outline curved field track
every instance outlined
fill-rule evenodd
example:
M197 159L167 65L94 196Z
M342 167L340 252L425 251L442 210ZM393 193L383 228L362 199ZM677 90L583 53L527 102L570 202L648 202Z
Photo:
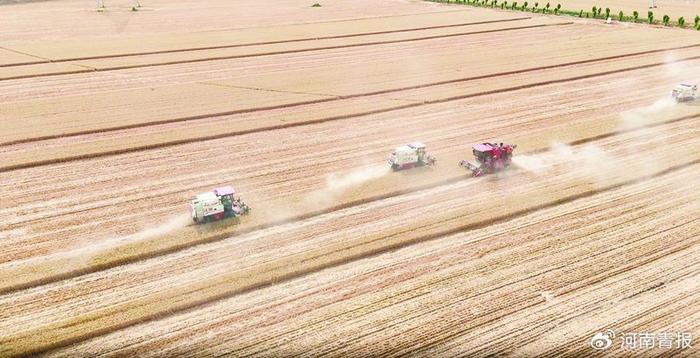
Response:
M179 2L145 1L140 11L128 11L129 2L114 1L101 13L69 0L8 5L7 39L0 48L0 356L39 354L60 356L269 355L352 356L402 355L437 356L586 356L596 353L590 345L593 335L611 328L619 335L608 353L624 356L623 332L700 333L699 241L700 107L696 102L675 103L668 91L681 81L700 80L700 39L692 31L602 24L593 21L400 0L345 2L330 0L317 7L293 1L265 2ZM193 195L230 184L253 209L248 216L202 225L193 224L186 207ZM470 145L486 140L518 144L511 170L475 179L456 163L472 158ZM392 173L385 161L392 148L420 139L437 159L437 165ZM669 350L657 346L644 353L693 356L695 348L675 346ZM29 15L37 22L54 17L56 26L27 28Z

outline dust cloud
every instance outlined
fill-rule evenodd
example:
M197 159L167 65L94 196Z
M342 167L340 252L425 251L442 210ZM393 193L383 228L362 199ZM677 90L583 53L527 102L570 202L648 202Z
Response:
M274 221L285 221L295 217L301 212L312 211L324 211L335 204L340 202L343 195L351 190L359 188L364 184L370 181L378 179L388 174L390 170L387 166L381 165L367 165L345 172L334 172L327 175L321 188L311 192L295 204L287 205L276 205L267 208L264 214L267 219Z
M368 181L380 178L388 173L389 169L385 166L374 166L370 167L366 167L344 174L332 173L326 177L326 184L325 191L336 192L341 192L351 187L356 186Z
M148 227L143 228L139 231L135 233L115 238L104 240L96 240L98 243L90 242L85 242L76 249L71 250L71 254L88 254L92 252L96 252L128 244L162 236L179 230L187 226L192 221L189 212L172 217L161 223Z
M77 243L72 247L66 250L41 256L32 257L25 260L16 260L11 263L11 266L18 266L26 264L65 258L71 258L71 265L81 266L72 259L78 258L87 265L94 256L109 249L128 244L154 238L171 233L183 228L189 224L191 220L189 214L184 214L172 217L160 224L153 226L144 228L139 231L132 234L114 238L106 239L99 239L83 240Z
M598 146L590 144L579 147L574 147L564 143L554 142L548 152L529 155L520 155L514 156L512 160L513 164L522 169L538 175L548 174L552 174L557 170L564 169L568 171L575 171L586 177L592 178L599 182L603 182L607 180L607 175L612 169L613 161L608 153Z
M651 105L638 108L622 113L619 120L618 131L625 131L636 128L647 126L654 123L665 112L677 105L677 102L669 95L668 97L664 97L657 100Z
M372 165L374 166L366 166L353 170L349 172L341 173L334 172L326 176L325 184L325 188L312 192L305 201L305 206L313 208L319 208L328 206L339 201L340 197L349 190L357 188L363 184L380 178L391 172L387 166Z

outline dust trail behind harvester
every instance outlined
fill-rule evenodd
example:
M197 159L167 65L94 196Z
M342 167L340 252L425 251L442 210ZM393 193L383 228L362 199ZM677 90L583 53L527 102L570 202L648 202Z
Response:
M335 172L326 176L326 180L325 187L310 194L308 198L305 200L305 204L311 208L321 208L338 202L341 196L349 190L357 188L370 181L378 179L389 173L389 167L375 165L373 166L367 166L344 173L339 173Z
M553 143L547 152L528 155L515 155L512 160L517 167L538 175L551 174L556 170L576 171L583 177L595 180L598 184L603 184L608 181L610 173L626 169L618 167L619 163L608 151L592 143L581 146L572 146L561 143ZM618 122L616 132L622 132L634 130L636 135L634 140L626 142L616 149L626 155L634 154L638 146L656 138L661 134L659 129L650 125L658 123L660 116L664 115L677 104L674 99L670 98L660 98L650 105L638 108L622 113ZM646 158L632 169L641 173L654 173L658 168L659 164Z
M168 234L174 232L183 228L192 222L190 214L184 213L179 215L171 217L163 222L149 227L146 227L135 233L128 235L116 238L104 240L100 240L97 245L92 244L82 245L86 248L80 249L86 251L86 253L94 251L102 251L119 246L150 239Z
M135 233L119 237L104 239L94 238L91 240L85 240L66 250L54 253L48 255L32 257L25 260L17 260L12 262L9 266L14 266L43 261L65 258L78 258L87 264L94 256L113 248L169 234L183 228L189 224L191 220L188 214L183 214L169 218L163 222L150 227L146 227Z
M355 190L370 181L378 179L389 173L390 169L386 166L382 165L365 165L365 166L346 172L334 172L327 175L322 187L307 194L299 202L287 206L281 205L265 208L265 218L272 221L286 221L299 215L300 212L313 212L324 211L340 202L343 195L350 191Z
M118 239L114 240L117 245L121 244L140 241L167 234L183 228L192 222L190 215L186 213L171 217L164 222L151 227L145 228L138 232Z
M624 131L636 128L647 126L654 123L656 119L666 111L670 110L677 104L675 100L669 96L658 99L653 104L628 111L621 114L618 127L618 131Z
M564 168L568 171L576 170L587 177L592 178L600 182L606 182L606 173L616 170L621 170L625 168L615 168L611 163L616 163L615 158L603 149L592 144L581 147L573 147L559 143L554 143L548 152L530 155L517 155L513 157L513 164L525 170L537 174L551 174L555 168ZM650 104L621 113L618 121L616 130L618 133L633 130L637 133L634 141L624 143L624 148L619 148L625 154L632 154L640 144L656 138L661 135L661 129L652 125L658 123L666 117L670 117L671 112L678 104L670 95L671 90L680 76L686 76L691 80L700 78L700 73L695 73L683 62L677 62L675 54L671 53L665 57L665 68L668 84L668 92ZM646 158L633 168L646 174L655 172L660 164ZM631 79L631 84L635 81Z
M368 181L379 178L387 174L390 170L385 166L368 166L344 174L332 173L326 177L326 186L324 190L336 193L339 193L351 187L356 186Z
M577 171L583 176L591 178L601 183L607 181L607 175L614 169L609 167L613 162L608 153L596 145L590 144L579 147L573 147L567 144L554 142L549 151L543 153L519 155L514 156L512 160L513 164L522 169L538 175L551 174L556 170Z

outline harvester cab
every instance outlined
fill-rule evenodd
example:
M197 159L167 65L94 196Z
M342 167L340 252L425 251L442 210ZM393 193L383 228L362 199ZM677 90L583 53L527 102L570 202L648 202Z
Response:
M697 85L696 84L684 83L676 86L672 91L671 95L677 102L681 102L692 101L696 99Z
M388 162L392 169L396 171L404 169L407 169L419 166L432 165L436 162L435 158L427 154L425 144L419 142L415 142L403 146L397 147L391 154L388 160Z
M459 165L471 171L473 176L475 177L496 172L504 169L510 166L513 150L518 146L500 143L482 143L473 146L472 152L476 160L477 164L472 164L466 160L462 160Z
M251 209L239 198L234 197L235 192L232 186L225 186L217 188L210 192L199 194L189 203L189 210L192 218L195 223L204 223L247 214Z

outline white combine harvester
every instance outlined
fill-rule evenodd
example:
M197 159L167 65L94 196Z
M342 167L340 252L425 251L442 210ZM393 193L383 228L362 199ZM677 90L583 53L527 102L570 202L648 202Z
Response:
M684 83L676 86L672 91L671 96L678 102L694 101L696 97L697 85L693 84Z
M427 154L425 145L419 142L415 142L404 146L398 147L393 151L389 158L388 163L394 171L413 168L418 166L433 165L435 162L435 158Z
M251 210L240 198L234 197L235 192L232 186L224 186L209 192L197 195L195 199L191 200L189 206L189 210L192 218L195 223L205 223L231 217L235 217L247 214Z

